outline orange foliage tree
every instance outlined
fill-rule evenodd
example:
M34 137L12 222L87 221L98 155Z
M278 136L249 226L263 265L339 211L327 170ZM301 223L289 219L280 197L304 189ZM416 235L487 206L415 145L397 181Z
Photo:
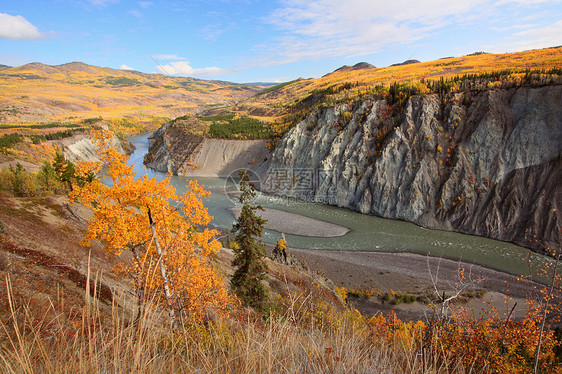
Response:
M146 299L156 300L167 307L174 324L180 311L199 318L209 307L223 312L232 301L223 278L212 261L212 255L220 249L220 244L215 240L216 230L199 230L200 226L208 224L212 219L200 199L210 194L194 181L190 182L188 191L182 196L178 196L167 178L161 181L150 179L145 175L137 180L131 166L126 165L127 156L119 153L109 145L112 133L103 131L95 133L95 140L99 149L101 163L85 162L77 165L77 173L85 175L90 172L103 172L111 181L106 185L97 180L82 186L75 185L71 197L94 209L84 241L87 246L91 240L99 240L109 254L119 255L125 250L132 252L132 261L121 266L133 277L133 283L139 295L139 308Z

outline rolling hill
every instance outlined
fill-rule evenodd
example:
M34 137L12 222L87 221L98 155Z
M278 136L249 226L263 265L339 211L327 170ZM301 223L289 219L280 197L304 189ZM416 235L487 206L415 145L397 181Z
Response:
M94 66L79 62L72 62L67 64L52 66L39 63L33 63L17 67L1 67L0 72L0 123L10 124L19 123L32 123L54 121L69 121L94 117L113 118L145 119L153 117L163 117L172 118L199 111L205 108L228 105L249 97L262 90L264 86L256 85L246 85L220 81L209 81L183 77L174 77L157 74L147 74L135 71L113 69Z

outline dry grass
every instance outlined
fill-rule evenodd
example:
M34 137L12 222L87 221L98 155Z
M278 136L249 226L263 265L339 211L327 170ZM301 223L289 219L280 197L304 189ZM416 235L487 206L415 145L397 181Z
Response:
M37 316L28 303L19 304L11 291L11 280L7 278L4 286L8 288L9 320L0 322L0 361L5 373L34 373L101 372L124 373L136 372L263 373L370 373L383 372L406 373L429 373L464 372L461 368L451 362L432 360L430 352L424 357L412 348L422 336L414 334L404 339L387 342L373 335L367 325L349 316L342 316L337 325L327 328L303 328L292 320L290 309L283 315L271 318L267 323L254 321L251 314L238 313L238 317L201 324L187 322L175 331L167 327L163 313L154 308L146 308L137 323L114 302L109 314L103 312L98 300L85 296L84 308L68 311L61 309L56 301L47 303L41 315Z
M2 287L5 313L0 321L0 365L5 373L90 373L171 372L194 373L469 373L528 372L527 358L507 359L512 353L512 340L522 326L502 320L498 328L490 329L489 321L483 320L482 328L467 335L471 328L478 328L480 323L443 320L428 326L421 322L403 322L391 316L377 316L367 321L353 309L341 310L319 303L313 294L295 290L289 280L282 284L286 297L279 297L278 310L266 320L246 309L236 309L225 319L211 313L202 321L185 318L175 331L171 328L165 311L149 303L136 320L135 299L126 293L116 294L113 301L101 301L84 291L81 305L66 305L64 291L60 290L55 298L47 298L39 302L23 298L15 292L10 275L5 277ZM552 365L552 341L542 360L544 373L557 373L561 366ZM95 296L100 282L88 272L85 290L93 287ZM497 348L497 332L503 332L500 341L505 350L499 357Z

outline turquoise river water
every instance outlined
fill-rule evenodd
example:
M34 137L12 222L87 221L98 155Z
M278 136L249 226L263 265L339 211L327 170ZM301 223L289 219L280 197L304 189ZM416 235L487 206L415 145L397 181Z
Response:
M263 195L258 197L258 203L266 207L295 213L348 227L351 231L343 236L332 238L323 238L285 235L289 246L297 248L362 251L407 252L460 260L519 275L535 274L536 269L552 263L551 259L510 243L464 234L422 228L407 222L382 218L354 212L348 209L315 203L291 202ZM197 177L198 182L211 192L211 196L203 201L209 212L214 218L211 224L220 228L231 229L235 218L229 209L237 206L226 192L236 189L234 182L219 178L207 178ZM137 176L147 174L151 177L164 178L164 174L144 167L143 160L148 148L148 134L142 134L127 139L136 146L135 152L130 156L129 163L134 165ZM190 178L172 175L171 182L181 195L186 189L187 182ZM264 242L275 243L280 237L280 233L266 229Z

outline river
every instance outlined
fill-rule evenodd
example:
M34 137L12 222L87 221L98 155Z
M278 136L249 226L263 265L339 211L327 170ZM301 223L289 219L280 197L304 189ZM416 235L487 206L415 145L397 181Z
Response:
M344 226L352 230L341 237L322 238L291 235L285 235L289 246L297 248L363 251L408 252L460 260L466 263L480 265L516 275L536 274L537 270L551 264L551 259L510 243L464 234L422 228L407 222L382 218L354 212L348 209L320 204L280 200L269 196L260 195L257 200L262 206L302 215ZM204 204L214 218L211 224L217 228L231 229L235 219L230 209L236 206L236 202L232 200L227 192L236 189L234 182L220 178L190 178L172 175L171 182L179 194L185 193L188 179L195 179L211 193L210 197L204 200ZM127 139L137 148L130 157L129 164L133 165L138 177L145 174L162 180L166 175L144 167L143 160L148 148L148 134L141 134ZM275 243L280 237L280 232L265 230L264 242ZM541 277L536 280L546 280Z

